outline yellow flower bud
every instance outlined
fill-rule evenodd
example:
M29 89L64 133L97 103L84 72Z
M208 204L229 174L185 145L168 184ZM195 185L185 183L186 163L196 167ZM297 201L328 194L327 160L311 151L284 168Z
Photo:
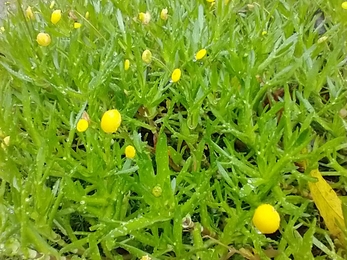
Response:
M3 32L5 32L5 28L2 26L1 25L0 30Z
M81 27L83 25L81 23L75 22L74 24L74 28L77 29Z
M143 13L144 12L140 12L138 16L139 19L142 23L146 25L147 24L150 22L151 16L149 12Z
M50 7L48 8L53 9L54 5L55 5L55 1L51 1L50 6Z
M152 190L152 194L156 197L160 197L162 193L162 188L161 187L157 185L158 186L155 186Z
M205 57L207 53L206 49L202 49L200 50L196 53L195 58L196 60L200 60Z
M87 130L89 126L89 122L85 119L81 118L78 122L76 128L78 132L83 132Z
M52 12L51 18L51 22L54 24L56 24L61 20L62 12L61 10L56 10Z
M145 13L141 12L138 14L138 19L142 22L145 18Z
M267 35L267 31L262 31L261 35L263 36Z
M147 255L143 256L142 256L140 260L151 260L152 258Z
M115 133L118 129L120 125L122 120L121 115L118 110L114 109L110 110L109 110L104 113L101 119L101 127L104 132L109 133Z
M51 39L50 35L46 33L40 32L37 36L36 41L37 39L38 44L41 46L47 46L51 43Z
M168 10L169 9L165 8L163 9L162 9L160 14L160 18L165 21L166 20L168 19Z
M280 217L278 213L274 207L272 205L268 204L261 204L255 211L252 221L254 225L261 233L266 234L271 234L277 231L280 225Z
M145 50L142 54L142 59L145 63L149 64L150 63L152 59L152 55L151 51L147 50Z
M10 144L10 136L6 136L3 140L4 144L7 146L11 145Z
M126 158L132 159L134 158L136 154L136 150L135 149L132 145L127 145L129 146L126 146L125 150L125 154Z
M341 4L342 9L347 10L347 1L346 1Z
M215 1L215 0L205 0L210 3L216 2Z
M25 12L26 14L26 18L30 20L34 20L35 19L31 6L28 6Z
M88 19L90 14L88 11L85 13L85 19Z
M129 59L126 59L124 62L124 70L127 71L130 67L130 63Z
M172 72L171 79L171 81L174 82L174 83L179 81L181 77L181 70L177 68Z

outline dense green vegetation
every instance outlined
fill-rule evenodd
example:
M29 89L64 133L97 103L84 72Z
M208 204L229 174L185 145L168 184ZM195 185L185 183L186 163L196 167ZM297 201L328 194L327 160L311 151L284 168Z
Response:
M29 7L18 0L17 9L3 22L0 37L0 141L0 255L5 257L34 258L45 256L58 259L142 259L226 259L346 259L344 235L336 236L327 227L314 202L308 184L318 180L309 174L316 168L345 203L347 176L346 67L347 11L342 8L340 1L305 1L283 0L250 2L246 1L164 0L131 1L59 0L54 5L40 0ZM273 204L281 218L279 230L272 234L261 234L251 222L256 207L264 203ZM105 111L117 109L123 118L115 133L104 133L113 126L99 124ZM132 150L125 152L127 146L136 148L135 158ZM51 21L53 10L62 10L55 14Z

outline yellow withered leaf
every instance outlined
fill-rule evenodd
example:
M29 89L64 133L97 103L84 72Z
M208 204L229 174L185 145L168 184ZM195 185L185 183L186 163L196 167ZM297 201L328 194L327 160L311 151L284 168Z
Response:
M338 238L343 242L343 233L340 227L344 228L345 224L342 209L342 203L340 199L335 192L322 176L318 169L310 171L311 176L316 178L319 180L316 182L309 182L309 187L313 200L321 215L324 220L325 224L332 235Z

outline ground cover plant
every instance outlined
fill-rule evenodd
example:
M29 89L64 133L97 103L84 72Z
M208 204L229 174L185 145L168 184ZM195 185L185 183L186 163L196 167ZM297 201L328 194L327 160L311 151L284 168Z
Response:
M134 0L130 1L66 0L50 2L40 0L29 4L19 1L2 23L0 38L0 142L0 253L3 258L85 259L346 259L346 171L347 147L346 66L347 4L340 1L312 1L276 0L272 1L204 0Z

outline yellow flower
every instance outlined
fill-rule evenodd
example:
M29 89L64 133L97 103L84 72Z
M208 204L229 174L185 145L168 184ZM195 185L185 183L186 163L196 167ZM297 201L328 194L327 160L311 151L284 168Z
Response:
M261 233L266 234L271 234L277 231L280 225L280 217L278 213L274 207L272 205L268 204L261 204L255 211L252 221L254 225Z
M37 39L38 44L41 46L47 46L51 43L51 39L50 35L46 33L40 32L37 36L36 41Z
M267 35L267 31L262 31L261 35L263 36Z
M85 14L85 19L88 19L90 14L89 14L88 10Z
M56 24L61 20L62 12L61 10L54 10L51 15L51 22L54 24Z
M172 72L171 79L171 81L174 82L174 83L179 81L181 77L181 70L177 68Z
M126 146L125 150L125 154L126 158L132 159L134 158L136 154L136 151L134 147L135 146L129 145L127 146Z
M215 0L205 0L210 3L216 2L215 1Z
M155 186L152 190L152 194L156 197L160 197L162 193L162 188L161 187L157 185L158 186Z
M147 48L142 54L142 59L145 63L149 64L150 63L152 59L152 55L151 50L150 52Z
M34 20L35 19L31 6L28 6L25 12L26 12L26 15L27 19L32 20Z
M55 5L55 1L51 1L50 6L50 7L48 8L53 9L54 5Z
M163 9L162 9L160 14L160 18L165 21L166 20L168 19L168 10L169 9L165 8Z
M127 71L128 70L130 66L130 62L129 59L126 59L124 62L124 70Z
M347 10L347 1L346 1L342 3L341 6L344 10Z
M110 110L109 110L104 113L101 119L101 127L104 132L109 133L115 133L118 129L120 125L122 120L121 115L118 110L114 109Z
M89 126L89 122L86 119L82 118L78 121L77 126L77 128L76 126L78 132L83 132L87 130Z
M147 11L146 13L140 12L138 16L139 19L142 23L143 24L147 25L150 21L151 20L151 16L149 12Z
M205 57L207 52L206 49L202 49L200 50L196 53L195 58L196 60L200 60Z
M81 23L75 22L74 24L74 28L77 29L81 27L83 25Z

